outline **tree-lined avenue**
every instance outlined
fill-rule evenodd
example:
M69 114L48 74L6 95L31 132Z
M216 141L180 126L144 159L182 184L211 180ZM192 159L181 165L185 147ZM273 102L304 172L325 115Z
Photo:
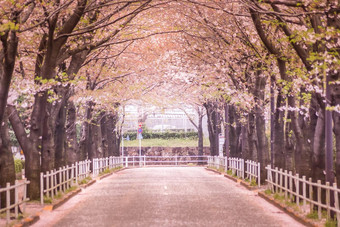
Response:
M289 216L257 196L257 193L249 191L238 184L217 174L207 171L201 167L148 167L146 168L126 169L100 181L77 195L64 205L53 211L44 211L39 222L32 227L63 226L146 226L261 226L292 226L297 227L302 226Z

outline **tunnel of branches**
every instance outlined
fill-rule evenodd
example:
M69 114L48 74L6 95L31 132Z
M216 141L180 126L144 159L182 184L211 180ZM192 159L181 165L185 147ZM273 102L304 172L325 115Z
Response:
M222 133L226 135L224 154L259 161L262 167L269 164L315 179L340 182L340 88L339 84L340 48L339 30L340 24L338 1L290 0L245 0L241 1L199 0L147 0L125 1L107 0L13 1L1 0L0 33L1 46L0 53L0 187L15 180L14 162L11 147L15 141L21 148L25 157L25 175L31 182L29 186L29 198L34 199L39 198L39 174L80 160L120 155L121 131L125 116L122 107L133 100L165 108L176 108L182 104L195 109L199 117L196 123L199 139L197 146L201 155L203 147L202 123L203 115L207 116L211 155L218 155L218 135Z

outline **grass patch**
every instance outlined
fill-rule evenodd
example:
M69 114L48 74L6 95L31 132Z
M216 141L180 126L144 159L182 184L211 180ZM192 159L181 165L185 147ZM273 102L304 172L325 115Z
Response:
M277 193L274 194L274 199L282 202L283 201L285 200L284 196Z
M86 184L93 179L89 176L85 178L78 182L80 186L81 185Z
M198 145L198 141L197 139L181 138L177 138L175 139L142 139L141 143L142 147L197 147ZM124 140L124 146L127 147L138 147L139 145L139 140L132 140L128 141ZM204 146L210 146L209 139L205 137L204 142Z
M263 192L267 195L271 195L272 193L270 189L268 189Z
M227 170L227 172L225 172L229 175L232 175L232 170Z
M51 197L44 196L44 200L43 198L44 204L52 204L52 200L53 201Z
M113 172L123 168L122 166L119 166L112 169L108 169L110 168L105 169L104 171L99 174L99 176L100 176Z
M308 217L306 218L317 220L318 218L318 213L315 211L311 212L305 216Z
M66 194L75 190L79 187L76 186L73 186L69 188L65 191Z
M326 224L325 222L325 227L337 227L337 220L333 219L327 219Z
M258 185L255 179L252 179L250 183L250 186L257 186Z

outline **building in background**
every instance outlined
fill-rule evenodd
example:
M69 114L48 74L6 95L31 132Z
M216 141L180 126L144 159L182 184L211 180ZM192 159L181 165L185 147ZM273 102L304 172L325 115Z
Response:
M173 131L183 131L187 132L192 131L198 131L188 118L190 117L197 124L198 115L194 108L187 106L183 106L183 109L175 108L162 108L150 105L139 105L136 103L133 104L129 104L124 107L125 117L123 128L123 132L137 130L138 122L142 122L144 127L151 131L158 131L162 132L170 130ZM204 135L207 135L207 127L206 116L203 121L203 127Z

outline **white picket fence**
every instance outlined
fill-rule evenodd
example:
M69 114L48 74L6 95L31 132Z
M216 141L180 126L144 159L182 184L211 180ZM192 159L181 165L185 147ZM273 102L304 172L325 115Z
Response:
M52 170L45 173L40 173L40 194L41 204L44 205L44 194L48 198L54 199L54 196L58 194L58 192L64 192L71 187L78 184L78 181L84 179L90 175L90 166L91 160L84 160L86 161L77 162L71 166L67 166L61 167L57 170Z
M93 177L95 177L99 175L99 174L107 169L111 169L116 168L120 166L123 167L123 158L121 157L109 156L111 157L101 158L97 158L93 159Z
M284 194L285 199L288 200L295 201L297 206L306 206L307 203L309 203L310 212L314 212L314 206L316 206L319 219L323 218L322 217L322 210L327 210L327 218L330 218L332 210L335 214L338 221L338 226L340 226L340 220L339 197L340 189L338 189L336 183L333 183L331 186L327 181L325 185L321 183L321 180L317 180L317 182L312 182L312 177L307 180L305 176L300 177L299 174L292 175L292 171L283 170L276 167L274 170L269 164L266 168L267 172L267 179L268 185L271 191L276 193L280 193ZM322 199L322 193L326 196L325 200ZM335 200L333 204L331 204L331 200ZM316 195L312 194L316 191ZM302 201L302 204L299 202Z
M208 159L208 165L209 167L213 167L218 169L222 169L226 172L231 169L233 175L235 175L240 178L243 179L249 179L251 182L254 178L257 182L258 186L260 186L260 163L249 160L244 161L246 160L239 158L232 157L226 158L228 157L209 156Z
M90 171L91 165L91 161L89 160L83 160L85 161L76 162L76 171L77 175L76 182L77 184L79 180L80 181L90 176L91 170Z
M6 194L6 199L5 203L6 205L4 208L0 209L0 213L6 212L6 224L9 224L10 218L10 210L14 208L15 218L18 218L18 213L19 207L22 203L22 212L25 212L26 204L26 203L30 199L26 197L27 191L27 185L31 182L26 179L24 179L24 181L19 183L19 182L20 181L16 180L14 185L10 185L10 183L7 183L5 188L0 188L0 194L5 192ZM22 200L19 199L19 187L24 187ZM11 201L11 190L14 190L14 201ZM0 201L0 206L1 204L1 199Z

